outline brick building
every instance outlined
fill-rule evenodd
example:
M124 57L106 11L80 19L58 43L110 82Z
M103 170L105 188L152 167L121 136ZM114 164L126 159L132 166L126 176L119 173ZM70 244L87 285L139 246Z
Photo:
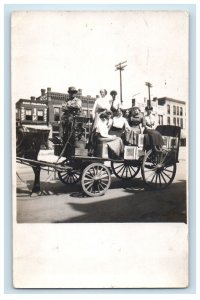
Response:
M42 128L48 127L50 129L50 133L49 137L59 136L60 121L62 113L62 106L68 98L68 94L56 92L51 91L51 88L47 88L47 90L41 88L41 95L37 98L32 96L28 99L20 99L16 104L16 120L17 124L20 124L29 126L34 126L36 125ZM92 110L96 97L91 97L90 95L84 96L82 94L82 90L78 88L78 92L76 96L82 100L82 116L90 118Z
M32 96L30 99L20 99L16 104L16 120L17 124L21 124L31 126L39 126L43 128L49 128L50 132L49 137L59 136L60 121L62 113L62 106L68 98L68 94L56 92L51 91L51 88L47 88L47 90L41 88L41 95L37 98ZM186 141L186 105L184 101L177 100L172 98L165 97L161 98L155 98L150 102L153 107L153 112L157 118L158 124L163 125L176 125L182 127L181 134L181 142L183 146ZM78 89L77 97L79 97L82 101L82 117L91 117L92 108L97 97L91 97L90 95L84 96L82 94L82 90ZM137 102L134 98L131 105L140 107L141 112L145 113L145 108L149 101L145 98L143 102ZM91 123L86 123L87 133L88 133Z
M181 128L181 144L185 146L186 140L186 130L187 126L186 117L186 103L183 101L167 97L163 97L161 98L153 98L153 100L151 100L151 105L153 108L153 113L156 117L159 125L171 125L180 126ZM148 101L145 97L144 102L140 103L140 102L137 103L134 98L132 104L136 105L137 106L141 109L141 112L145 113L145 107L147 106L149 99Z

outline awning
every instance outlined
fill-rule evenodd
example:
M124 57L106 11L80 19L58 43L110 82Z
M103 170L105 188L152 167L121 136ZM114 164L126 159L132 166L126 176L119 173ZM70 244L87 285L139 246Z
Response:
M28 128L30 128L38 130L50 130L50 128L46 125L34 125L24 124L21 126Z

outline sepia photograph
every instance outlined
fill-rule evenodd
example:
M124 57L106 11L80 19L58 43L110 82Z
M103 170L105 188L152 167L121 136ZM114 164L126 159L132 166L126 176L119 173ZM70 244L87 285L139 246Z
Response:
M14 287L19 288L75 288L156 288L180 288L188 286L188 201L187 197L188 165L189 38L189 14L185 11L21 11L12 13L11 28L12 131L13 185L13 264ZM68 261L62 262L68 252ZM91 251L93 246L97 255ZM90 256L93 261L88 263Z

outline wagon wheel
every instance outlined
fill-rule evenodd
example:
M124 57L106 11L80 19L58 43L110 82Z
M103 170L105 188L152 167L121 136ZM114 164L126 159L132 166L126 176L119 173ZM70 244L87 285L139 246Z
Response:
M111 162L111 167L113 172L115 176L121 179L128 179L133 178L137 175L140 170L140 165L139 161L126 161L122 162Z
M144 157L141 169L142 176L145 183L149 186L154 189L163 189L170 185L172 182L175 176L176 172L176 163L170 154L170 152L165 151L159 152L155 152L151 150L149 150Z
M65 184L74 184L78 182L80 180L81 176L81 171L72 169L73 168L69 168L67 169L66 167L66 170L60 171L58 171L58 176L61 182ZM68 161L64 161L62 164L62 166L68 166L70 163Z
M81 181L82 187L85 193L90 196L100 196L104 194L109 188L111 183L111 177L109 169L104 165L100 163L92 163L85 168L83 172Z

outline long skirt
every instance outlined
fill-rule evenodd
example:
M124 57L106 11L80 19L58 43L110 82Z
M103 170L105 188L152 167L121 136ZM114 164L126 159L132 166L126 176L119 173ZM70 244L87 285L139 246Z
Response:
M111 138L113 137L104 137L98 136L97 141L97 143L102 142L107 144L108 148L108 154L109 158L115 159L119 159L119 158L123 157L124 151L124 145L121 138L119 137Z
M125 143L129 145L138 145L138 137L140 133L140 128L136 127L133 127L133 128L125 133Z
M118 137L122 138L123 136L124 131L123 128L117 128L112 126L109 131L109 135L116 135Z
M154 146L160 147L164 145L164 143L163 139L161 135L157 130L149 129L145 129L143 133L144 133L144 149L151 148Z

